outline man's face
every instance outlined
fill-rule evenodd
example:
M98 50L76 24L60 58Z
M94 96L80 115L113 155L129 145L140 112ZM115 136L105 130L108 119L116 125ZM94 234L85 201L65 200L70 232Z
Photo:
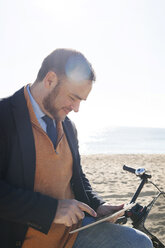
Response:
M57 121L63 121L68 113L72 111L77 112L79 111L80 102L83 100L86 100L92 88L92 82L88 80L86 80L82 82L70 82L66 80L65 80L58 82L58 83L54 88L43 100L43 106L48 113Z

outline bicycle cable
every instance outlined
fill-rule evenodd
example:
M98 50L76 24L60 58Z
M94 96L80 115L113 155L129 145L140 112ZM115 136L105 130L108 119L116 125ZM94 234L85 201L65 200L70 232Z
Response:
M160 189L156 184L151 181L148 181L148 183L150 183L156 187L159 192L163 194L164 198L165 196L165 192Z

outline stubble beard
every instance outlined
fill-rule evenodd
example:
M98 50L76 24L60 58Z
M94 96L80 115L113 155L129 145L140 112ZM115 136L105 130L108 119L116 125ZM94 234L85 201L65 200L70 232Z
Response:
M48 93L50 94L44 98L42 103L44 107L44 108L56 121L60 121L60 117L59 119L57 112L58 114L58 109L52 104L57 96L59 91L59 85L57 84L52 91L53 92Z

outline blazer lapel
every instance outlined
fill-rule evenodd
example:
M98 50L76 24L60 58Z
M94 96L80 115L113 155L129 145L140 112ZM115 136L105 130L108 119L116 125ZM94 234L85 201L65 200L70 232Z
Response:
M26 102L24 95L24 88L22 88L22 89L18 91L12 96L12 101L11 99L13 113L16 125L17 132L19 139L20 144L20 148L22 155L22 159L24 171L24 180L26 188L29 189L33 190L34 186L35 166L35 147L31 124L29 114L27 107Z
M90 205L90 202L86 192L82 178L81 172L80 157L78 149L78 145L76 136L76 130L74 130L73 126L70 120L66 117L65 121L63 123L64 132L65 132L70 148L73 156L73 175L71 181L73 189L76 199L78 199Z
M73 163L74 169L76 169L75 167L77 163L78 163L80 158L79 157L78 146L75 132L74 132L72 123L71 122L69 119L69 118L66 117L63 123L64 132L65 132L68 142L69 145L73 156Z

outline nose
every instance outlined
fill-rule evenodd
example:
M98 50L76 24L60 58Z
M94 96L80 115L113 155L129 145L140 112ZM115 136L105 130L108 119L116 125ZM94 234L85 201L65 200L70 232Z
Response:
M78 102L79 101L75 102L76 103L72 104L72 109L74 112L78 112L79 110L80 105L80 101Z

